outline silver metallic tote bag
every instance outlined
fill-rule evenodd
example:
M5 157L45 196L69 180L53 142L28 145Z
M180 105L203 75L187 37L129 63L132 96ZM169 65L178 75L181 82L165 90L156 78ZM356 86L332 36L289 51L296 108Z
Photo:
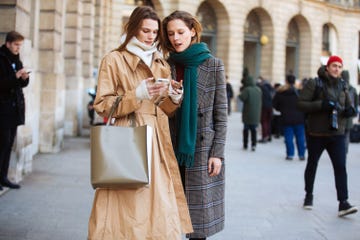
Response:
M152 139L153 129L148 125L135 127L111 126L110 123L112 115L121 99L119 96L113 105L106 125L98 126L93 126L90 133L91 143L91 183L94 189L97 188L137 188L149 185L151 176L151 159Z

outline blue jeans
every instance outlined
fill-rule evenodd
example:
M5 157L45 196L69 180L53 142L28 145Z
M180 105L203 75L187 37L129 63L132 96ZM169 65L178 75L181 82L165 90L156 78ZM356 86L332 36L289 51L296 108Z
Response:
M304 126L303 124L300 124L296 125L285 125L284 128L284 138L286 147L286 151L287 157L294 157L295 153L293 138L295 137L298 154L298 156L302 158L303 157L305 156L305 147L306 149L305 142L305 133Z
M346 164L345 141L345 135L338 135L334 136L308 136L308 159L304 175L305 179L305 190L307 194L313 194L313 187L317 168L319 159L323 151L325 150L327 151L332 163L334 172L336 189L337 191L337 198L340 202L348 199L348 192L347 177Z

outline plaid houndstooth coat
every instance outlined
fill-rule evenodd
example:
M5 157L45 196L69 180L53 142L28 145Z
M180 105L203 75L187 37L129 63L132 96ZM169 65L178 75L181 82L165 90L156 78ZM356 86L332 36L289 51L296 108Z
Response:
M194 166L190 168L186 168L183 177L184 186L194 232L186 237L197 238L208 237L220 231L224 228L224 195L225 189L224 154L227 123L227 105L226 88L224 68L223 62L217 58L211 57L203 62L198 68L197 90L198 98L198 113L197 134ZM222 159L222 169L219 175L214 177L209 177L208 168L208 161L210 157L217 157ZM176 114L170 120L170 126L174 147L177 143L176 128L178 119ZM172 73L172 77L176 80L176 72L174 64L170 62Z

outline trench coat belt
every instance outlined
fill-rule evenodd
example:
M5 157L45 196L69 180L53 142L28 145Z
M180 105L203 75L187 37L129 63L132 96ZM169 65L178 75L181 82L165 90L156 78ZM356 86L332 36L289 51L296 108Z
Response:
M157 106L153 103L149 101L145 102L144 101L140 108L135 111L136 112L138 112L142 114L147 114L157 116Z

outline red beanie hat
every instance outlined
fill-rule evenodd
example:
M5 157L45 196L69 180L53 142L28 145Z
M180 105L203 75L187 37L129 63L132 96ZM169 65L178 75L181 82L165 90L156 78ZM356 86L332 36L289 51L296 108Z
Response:
M338 56L334 56L336 55L329 57L328 61L327 62L327 66L328 66L332 63L334 62L338 62L342 64L340 65L343 65L343 63L342 59Z

